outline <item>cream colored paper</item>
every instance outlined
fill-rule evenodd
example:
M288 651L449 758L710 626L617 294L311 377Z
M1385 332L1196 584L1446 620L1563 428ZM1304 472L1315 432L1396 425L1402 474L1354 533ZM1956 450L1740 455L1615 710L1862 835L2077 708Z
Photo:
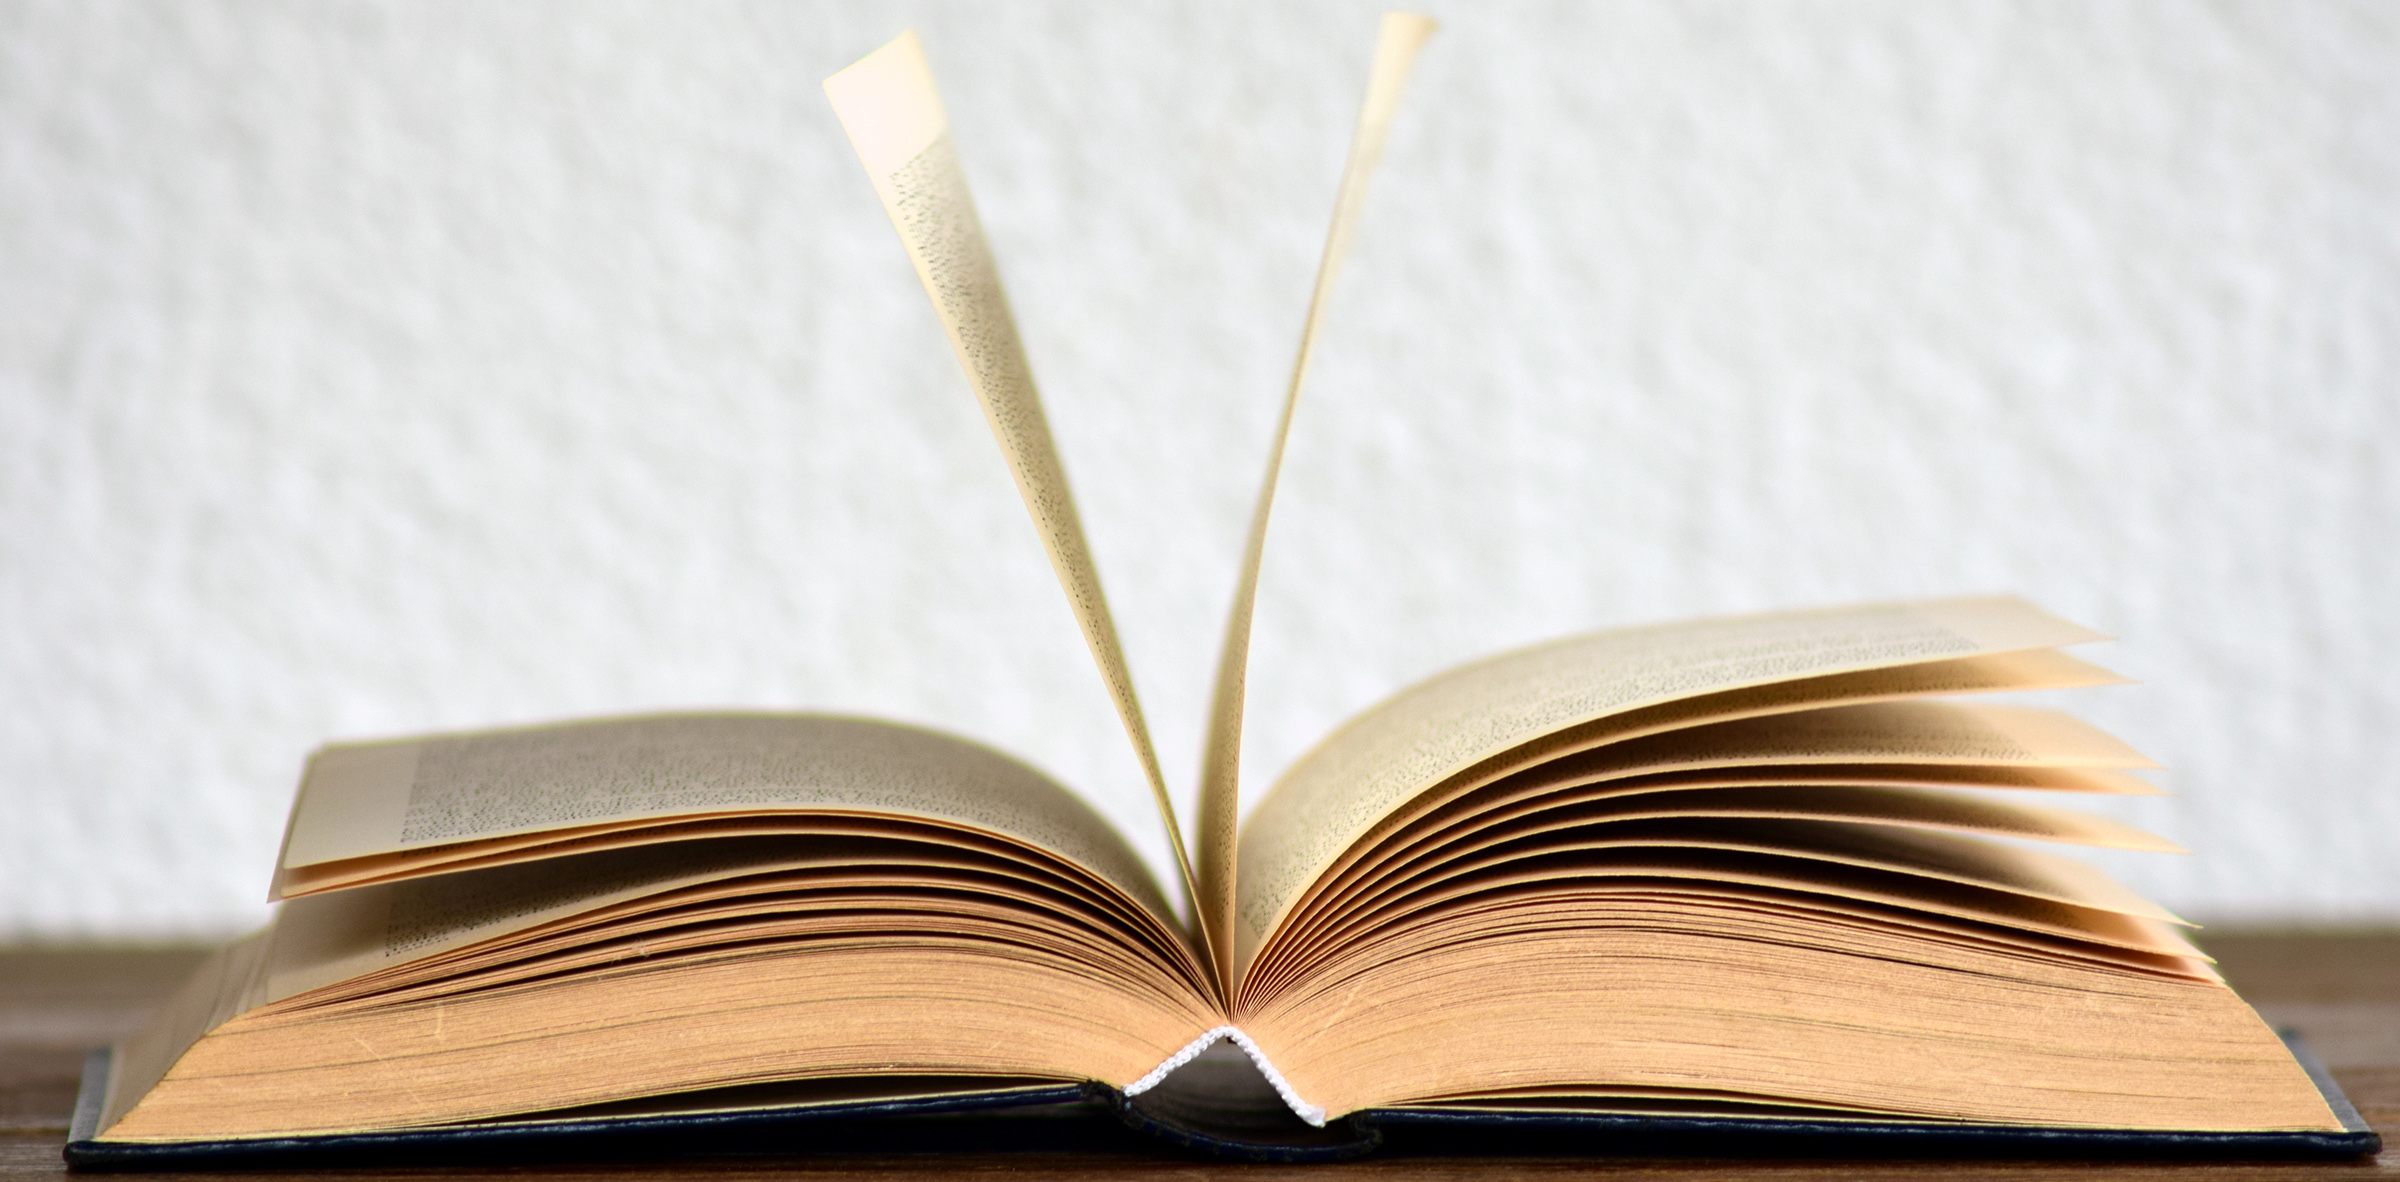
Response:
M854 896L848 906L928 911L937 905L906 897L910 888L988 894L1012 890L1066 924L1122 933L1128 951L1108 967L1122 975L1177 971L1169 960L1173 930L1162 921L1149 925L1041 869L975 849L873 836L876 829L905 834L905 828L866 826L856 833L634 847L581 856L566 864L548 860L321 894L288 901L277 920L264 988L252 1004L261 1004L375 975L369 986L380 993L394 987L392 969L497 942L537 928L574 921L577 939L594 939L642 928L639 916L615 915L637 901L673 897L678 922L694 920L694 888L722 883L726 898L778 909L776 879L786 891L840 876L869 882L895 897ZM485 957L499 963L524 954L522 948ZM1186 960L1184 989L1201 988ZM1039 895L1024 895L1027 883L1042 889Z
M1562 728L1675 699L1802 677L2079 643L2102 638L2010 596L1829 609L1661 625L1571 637L1456 668L1404 690L1349 722L1290 769L1245 824L1239 847L1237 957L1245 964L1293 901L1359 837L1417 793L1469 767Z
M1200 777L1198 831L1198 914L1207 931L1218 975L1230 990L1233 971L1231 926L1233 921L1240 750L1248 651L1256 592L1269 516L1297 402L1335 282L1357 228L1367 189L1380 159L1414 60L1437 27L1428 17L1388 12L1383 18L1368 87L1357 123L1262 485L1258 495L1221 650Z
M1187 900L1198 900L1197 882L1063 468L957 153L949 138L947 119L919 41L912 30L825 81L825 89L923 283L997 439L1137 755L1173 847Z
M1429 890L1436 883L1473 880L1538 858L1595 851L1631 851L1633 855L1677 849L1721 850L1848 865L1952 882L2173 923L2184 921L2082 862L2042 851L1926 829L1788 817L1711 817L1621 821L1615 824L1531 832L1510 844L1491 834L1453 845L1442 858L1429 860L1421 875L1383 884L1366 897L1369 901ZM1350 900L1345 909L1362 909L1361 900Z
M635 820L816 811L853 811L907 817L999 835L1055 854L1110 881L1129 897L1156 908L1164 903L1141 860L1103 818L1065 788L1001 753L941 733L879 721L819 715L754 713L647 716L327 747L311 759L288 829L284 869L544 831L566 831Z
M1565 757L1522 774L1526 786L1710 768L1775 767L1797 770L1812 765L1861 765L1899 763L1940 766L2080 768L2107 770L2156 767L2155 763L2120 740L2072 716L2049 710L1937 701L1899 701L1830 706L1816 710L1733 720L1653 735Z

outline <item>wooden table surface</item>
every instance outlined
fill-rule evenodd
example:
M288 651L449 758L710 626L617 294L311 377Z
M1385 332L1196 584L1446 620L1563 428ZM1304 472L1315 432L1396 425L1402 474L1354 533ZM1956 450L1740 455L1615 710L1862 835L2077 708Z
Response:
M1123 1178L1157 1182L1233 1173L1249 1178L1501 1179L1587 1177L1798 1179L1937 1177L1947 1179L2083 1177L2118 1179L2400 1179L2400 932L2332 934L2226 933L2206 940L2230 980L2272 1023L2298 1027L2390 1148L2376 1159L2347 1162L2078 1162L2054 1160L1507 1158L1474 1160L1375 1158L1329 1166L1230 1166L1157 1155L1128 1155L726 1159L492 1168L494 1177L627 1181L646 1177L701 1176L726 1182L773 1177L901 1178L928 1175L1023 1178ZM63 1178L60 1154L84 1053L127 1032L195 963L200 953L185 949L123 950L0 950L0 1182ZM341 1172L351 1178L450 1178L475 1171L428 1169ZM309 1173L294 1171L257 1176L294 1181Z

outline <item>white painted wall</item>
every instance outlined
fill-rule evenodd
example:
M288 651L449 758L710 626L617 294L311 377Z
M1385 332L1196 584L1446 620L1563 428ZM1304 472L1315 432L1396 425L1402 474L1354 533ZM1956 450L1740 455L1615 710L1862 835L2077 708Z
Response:
M921 719L994 742L1085 788L1160 857L1135 770L971 399L816 83L913 21L939 70L1171 772L1188 787L1219 619L1373 32L1368 4L6 3L0 16L0 938L213 934L253 923L296 768L318 740L668 706L803 705ZM2204 917L2400 919L2400 7L2281 3L1450 5L1398 131L1303 410L1265 584L1248 765L1256 784L1350 711L1447 663L1566 631L1708 612L2007 589L2125 638L2095 653L2148 683L2085 695L2087 712L2165 760L2176 797L2124 810L2200 852L2110 862L2134 884Z

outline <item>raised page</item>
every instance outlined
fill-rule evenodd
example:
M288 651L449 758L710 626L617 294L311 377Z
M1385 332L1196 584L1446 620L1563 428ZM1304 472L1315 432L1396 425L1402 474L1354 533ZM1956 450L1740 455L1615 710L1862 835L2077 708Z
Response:
M1360 113L1262 485L1257 499L1222 646L1208 724L1199 791L1198 914L1207 931L1218 974L1230 990L1234 971L1232 929L1234 915L1240 747L1249 641L1265 536L1279 473L1299 395L1335 281L1356 230L1368 185L1379 161L1414 59L1437 26L1430 19L1410 13L1384 15L1366 97Z
M1128 734L1168 833L1187 898L1197 899L1197 883L1074 502L986 239L921 45L912 30L824 82L825 88L930 297L999 444Z

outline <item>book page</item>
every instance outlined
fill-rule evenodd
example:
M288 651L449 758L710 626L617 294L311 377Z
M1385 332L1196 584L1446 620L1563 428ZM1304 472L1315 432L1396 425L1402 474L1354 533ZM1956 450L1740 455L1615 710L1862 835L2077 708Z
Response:
M1857 705L1726 722L1588 750L1504 778L1397 825L1387 820L1316 879L1281 923L1257 963L1292 964L1323 943L1322 930L1404 880L1456 871L1480 852L1504 848L1521 858L1632 821L1752 816L1868 823L2165 851L2178 849L2169 842L2107 819L1934 788L1945 765L1960 773L1947 789L1992 786L2078 788L2089 769L2068 769L2076 779L2044 786L2017 773L2058 774L2058 766L2140 759L2116 740L2061 715L1936 702ZM1943 764L1963 752L2007 762Z
M990 249L979 220L922 47L912 30L825 81L825 89L899 235L981 404L1142 766L1176 857L1186 897L1197 900L1197 883L1102 587Z
M687 926L703 920L698 904L715 899L723 909L789 907L784 895L840 881L853 885L847 907L938 913L942 903L927 892L1035 897L1038 914L1063 926L1119 934L1133 961L1121 955L1104 967L1121 975L1172 974L1188 992L1205 988L1185 944L1155 913L1137 910L1004 852L942 842L935 833L861 822L846 831L772 838L737 838L620 849L447 874L290 900L277 919L263 1004L337 986L342 997L389 996L396 985L460 972L459 950L475 950L486 967L525 960L527 934L558 928L570 943L640 931L644 914Z
M991 749L929 730L872 720L819 715L756 713L652 716L325 747L311 757L285 839L284 870L402 851L641 819L830 810L912 817L1003 836L1047 851L1100 876L1148 907L1165 905L1141 859L1091 807L1034 769Z
M1605 1094L1619 1089L1747 1095L1788 1103L1853 1105L1911 1119L2126 1129L2332 1128L2339 1125L2282 1042L2229 990L2195 967L2181 971L2140 954L2116 962L2055 956L1994 938L1947 939L1926 928L1878 921L1870 908L1783 907L1770 891L1723 902L1627 882L1635 891L1567 890L1422 916L1407 936L1326 959L1244 1013L1243 1026L1297 1092L1331 1115L1467 1094L1478 1088ZM2083 944L2081 917L2061 913L2063 934Z
M1448 799L1581 751L1712 722L1824 708L1835 704L1914 699L1955 694L2049 690L2124 683L2126 678L2058 651L2043 649L1995 654L1791 680L1690 697L1614 714L1594 722L1554 731L1445 781L1441 793L1422 794L1378 824L1374 834L1384 833ZM2158 790L2142 785L2132 791L2151 795Z
M2083 907L2177 923L2184 921L2084 863L2043 851L1928 830L1810 818L1718 818L1627 819L1611 824L1532 831L1511 842L1490 834L1452 846L1447 857L1425 861L1423 873L1379 885L1366 902L1352 901L1346 907L1360 911L1380 900L1430 890L1442 883L1470 881L1507 868L1537 864L1556 855L1621 850L1638 857L1660 850L1710 849L1841 864L1997 890Z
M1236 935L1238 963L1245 963L1301 892L1351 844L1408 799L1455 773L1561 728L1680 698L1811 676L2080 643L2103 638L2012 597L1983 597L1817 610L1659 625L1572 637L1465 665L1409 687L1350 721L1288 770L1245 825L1240 841Z
M1435 868L1462 852L1573 828L1587 828L1619 821L1666 818L1751 817L1835 820L2114 848L2176 853L2188 852L2170 841L2111 818L1966 792L1871 784L1715 784L1703 779L1696 782L1652 781L1596 785L1592 790L1493 797L1489 803L1450 815L1384 847L1340 877L1339 889L1324 896L1325 904L1339 905L1375 884Z
M2124 684L2131 679L2056 650L2038 649L1784 681L1680 699L1608 717L1600 722L1559 732L1509 752L1507 766L1528 767L1569 751L1720 720L1823 708L1831 705L1986 693L2042 691Z
M109 1129L171 1069L177 1056L210 1029L261 1001L265 970L271 951L271 930L262 930L216 950L156 1012L142 1030L116 1044L99 1123L100 1130Z
M1316 878L1311 894L1355 873L1361 859L1378 862L1391 856L1395 834L1436 817L1457 817L1552 790L1542 776L1572 754L1710 722L1888 700L1908 700L1934 695L2056 689L2123 682L2125 678L2053 649L2035 649L1801 678L1682 698L1554 731L1448 778L1389 813ZM2024 769L1978 768L2020 786L2156 795L2156 787L2119 773L2083 773L2028 780ZM1840 768L1838 778L1890 782L1895 774L1888 762ZM1770 782L1787 781L1794 768L1767 768ZM1908 773L1921 779L1935 769L1922 764ZM1627 785L1621 789L1645 791L1673 785Z
M2047 767L2109 770L2156 767L2155 763L2120 740L2062 711L1935 701L1904 701L1832 706L1816 710L1726 721L1648 736L1569 755L1523 772L1513 782L1529 789L1694 769L1773 766L1794 774L1811 765L1909 764L1914 766Z
M1383 19L1365 100L1362 104L1262 485L1258 495L1223 640L1207 729L1199 789L1198 914L1207 930L1218 974L1230 989L1240 748L1249 640L1264 543L1278 476L1300 392L1335 281L1357 228L1368 185L1377 167L1414 59L1437 26L1429 19L1414 14L1386 13Z

